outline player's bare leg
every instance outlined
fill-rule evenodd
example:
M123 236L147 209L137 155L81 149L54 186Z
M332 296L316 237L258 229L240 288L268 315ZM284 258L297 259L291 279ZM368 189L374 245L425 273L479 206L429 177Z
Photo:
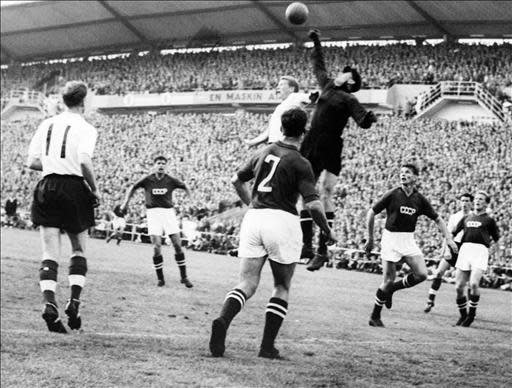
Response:
M221 312L219 317L212 322L212 331L209 345L211 353L214 357L222 357L225 350L225 340L227 331L231 322L244 306L246 301L254 295L260 281L261 271L267 257L259 257L257 258L241 258L240 267L240 280L236 287L227 293Z
M157 277L158 281L157 286L161 287L165 285L165 281L163 273L163 257L161 253L162 240L160 236L155 235L150 236L153 246L154 253L153 258L153 266L156 272Z
M181 282L183 284L188 288L192 288L193 284L190 281L187 276L185 257L181 244L181 240L180 235L178 233L169 235L175 251L175 259L178 266L180 272Z
M334 224L335 211L334 198L333 200L335 186L337 181L337 176L325 169L321 174L318 182L320 199L324 208L329 227L332 228ZM327 252L327 244L328 238L320 231L318 245L317 254L307 268L310 271L314 271L319 269L329 260Z
M40 288L43 294L45 305L42 316L46 323L49 331L60 333L65 333L67 332L63 325L59 315L58 308L55 296L57 284L58 268L58 261L60 256L61 244L61 237L59 228L47 227L41 226L40 231L43 253L43 258L39 272L39 280Z
M449 269L451 265L443 258L442 258L435 272L429 292L428 300L424 310L427 313L431 311L435 304L435 298L438 291L441 285L443 276L444 276L445 272Z
M468 300L466 296L466 286L469 281L470 277L470 271L463 271L457 267L456 274L456 280L455 284L456 290L456 301L460 315L459 319L456 323L456 326L460 326L464 322L468 315L467 310Z
M72 254L70 260L69 272L68 279L71 291L70 298L66 305L65 312L68 317L68 325L70 328L76 330L81 328L81 318L79 312L80 299L81 293L85 284L87 269L87 260L84 255L85 249L85 243L87 235L86 231L77 234L69 233L68 234L72 249Z
M274 345L278 333L287 313L289 292L291 281L295 268L295 264L282 264L270 260L270 263L274 279L274 288L273 293L266 307L264 332L258 356L272 359L281 358L279 352Z
M469 301L469 306L467 318L460 325L464 327L469 327L475 319L477 307L480 299L480 295L479 284L484 272L482 269L474 268L470 272L469 283L470 294Z
M374 308L371 315L369 323L370 326L378 327L382 327L384 326L381 319L381 314L382 308L388 299L389 295L389 292L396 277L396 263L385 260L382 260L383 274L383 280L376 293Z

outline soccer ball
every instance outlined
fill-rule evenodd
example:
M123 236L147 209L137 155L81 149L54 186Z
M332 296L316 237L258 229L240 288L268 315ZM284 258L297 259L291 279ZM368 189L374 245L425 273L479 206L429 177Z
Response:
M306 5L300 2L294 2L289 5L286 10L285 14L286 18L291 24L300 25L306 22L309 12L309 11Z

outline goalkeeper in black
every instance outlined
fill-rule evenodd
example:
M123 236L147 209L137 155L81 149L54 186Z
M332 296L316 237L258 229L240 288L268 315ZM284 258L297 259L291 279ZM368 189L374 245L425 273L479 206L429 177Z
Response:
M311 57L315 76L320 87L320 92L312 116L310 129L306 134L300 149L302 155L310 161L319 187L319 194L325 210L329 224L332 228L334 222L335 208L333 198L334 190L338 176L341 170L341 156L343 145L342 134L349 118L352 117L361 128L367 129L377 120L374 113L366 110L352 93L357 92L361 86L361 78L357 70L347 66L334 78L330 78L326 68L318 30L311 30L309 36L315 44ZM320 269L327 260L327 237L320 233L317 255L315 256L312 248L313 226L312 219L307 210L302 210L300 216L303 235L303 245L301 259L311 259L307 269L311 271Z

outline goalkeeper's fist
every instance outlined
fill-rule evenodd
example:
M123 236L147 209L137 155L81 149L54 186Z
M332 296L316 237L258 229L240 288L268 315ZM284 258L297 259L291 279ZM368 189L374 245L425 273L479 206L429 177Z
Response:
M316 41L318 41L319 40L320 32L318 29L314 29L309 31L308 36L311 40Z

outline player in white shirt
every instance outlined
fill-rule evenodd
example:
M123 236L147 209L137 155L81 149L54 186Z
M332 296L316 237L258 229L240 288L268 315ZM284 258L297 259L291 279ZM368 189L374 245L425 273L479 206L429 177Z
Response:
M428 299L424 311L427 313L431 311L435 304L435 298L442 282L442 278L447 270L451 267L455 267L458 256L458 254L452 251L444 241L439 264L434 274L431 287L429 291ZM449 232L453 233L458 224L464 217L470 213L473 205L473 195L464 192L459 198L460 211L451 215L449 218L447 227ZM463 233L462 231L454 237L454 241L460 249Z
M33 224L40 226L43 255L41 268L39 272L40 286L45 301L45 305L42 316L51 332L67 333L60 319L55 296L61 243L60 234L62 230L66 232L71 244L71 254L68 278L71 294L65 309L69 327L74 330L81 328L81 318L79 314L80 295L85 283L85 277L87 270L87 261L85 257L85 240L88 228L94 225L94 207L98 205L99 201L92 163L92 158L97 138L97 130L83 119L84 103L88 87L82 82L73 81L67 83L63 92L63 100L68 109L60 114L45 120L40 125L30 143L27 164L29 168L42 172L43 177L38 183L34 191L31 213Z
M250 146L256 146L264 142L273 143L284 138L281 131L281 116L286 111L293 108L303 108L306 104L310 103L310 99L309 94L303 93L299 93L299 85L296 79L290 76L282 76L277 86L277 92L282 101L275 109L269 120L269 124L265 131L256 137L250 140L246 140L245 143Z

